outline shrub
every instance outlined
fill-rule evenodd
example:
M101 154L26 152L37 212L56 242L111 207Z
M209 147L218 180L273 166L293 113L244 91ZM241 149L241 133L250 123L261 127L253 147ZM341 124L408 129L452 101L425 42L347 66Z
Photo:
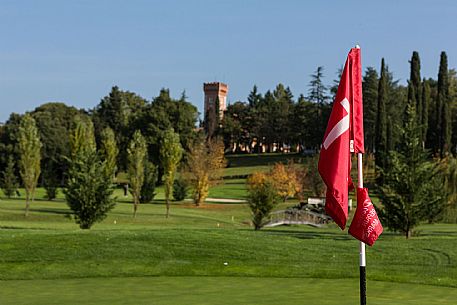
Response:
M255 230L261 229L266 223L266 219L274 208L279 202L278 191L275 187L273 182L263 173L254 173L248 180L248 205L251 210L252 216L252 221Z
M146 160L144 166L144 181L141 189L140 196L140 203L151 203L154 198L156 194L155 190L157 181L158 179L158 171L156 166L151 162Z
M173 186L173 198L177 201L181 201L185 199L187 195L188 190L188 186L187 182L183 179L181 178L179 178L175 180Z
M5 195L9 198L10 198L16 193L18 186L17 178L15 174L15 171L14 167L15 167L14 161L12 156L9 156L7 166L4 172L3 173L1 181L1 186Z

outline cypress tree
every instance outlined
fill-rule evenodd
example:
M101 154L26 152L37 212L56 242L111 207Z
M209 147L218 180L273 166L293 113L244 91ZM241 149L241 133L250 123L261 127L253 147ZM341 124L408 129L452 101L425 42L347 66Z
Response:
M429 107L430 103L430 86L428 82L427 82L424 77L422 84L422 115L421 122L423 133L422 132L423 139L422 137L423 147L425 147L425 142L427 138L428 126Z
M410 74L410 79L408 89L408 102L412 102L416 109L416 116L420 126L422 122L423 111L422 98L422 89L420 71L420 60L418 52L414 50L410 63L411 67ZM420 138L422 138L422 128L420 128ZM411 91L414 90L414 92Z
M449 152L451 140L451 119L450 115L449 94L448 67L447 60L447 54L443 51L440 58L440 64L438 76L437 99L436 105L437 109L437 126L439 129L438 139L440 156L443 157Z
M363 107L364 112L363 119L364 119L365 145L366 149L370 152L374 152L374 146L375 130L377 114L378 85L379 81L377 72L373 67L368 67L363 78L363 83L362 87L363 91Z
M387 126L386 105L386 101L388 97L387 90L387 76L384 58L382 58L380 76L378 88L377 113L376 125L375 136L375 160L376 166L383 169L386 165L385 158L387 146Z

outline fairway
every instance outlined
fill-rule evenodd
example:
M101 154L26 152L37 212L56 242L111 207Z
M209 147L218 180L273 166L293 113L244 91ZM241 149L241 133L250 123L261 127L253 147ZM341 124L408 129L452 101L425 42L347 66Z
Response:
M68 215L69 211L64 201L60 199L54 202L39 200L33 203L29 217L23 217L23 199L0 200L0 304L251 304L356 304L358 300L358 242L332 224L322 229L305 226L285 226L255 231L249 225L250 212L245 204L206 204L198 209L188 202L174 202L171 208L171 219L165 219L165 207L162 200L140 206L137 218L132 219L132 206L128 199L118 194L119 203L103 222L95 225L91 230L80 230ZM457 225L436 224L419 226L417 237L407 240L402 236L385 232L373 248L367 248L368 272L368 304L455 304L457 289ZM283 209L294 202L281 203L278 209Z
M22 305L34 304L38 305L67 304L129 304L168 305L185 304L189 305L240 304L275 305L322 304L347 305L358 303L358 290L357 281L344 279L263 278L251 277L144 277L128 278L95 278L60 280L8 281L0 282L1 305ZM369 285L369 304L378 305L427 305L436 304L453 305L457 299L457 289L422 285L401 284L371 281Z

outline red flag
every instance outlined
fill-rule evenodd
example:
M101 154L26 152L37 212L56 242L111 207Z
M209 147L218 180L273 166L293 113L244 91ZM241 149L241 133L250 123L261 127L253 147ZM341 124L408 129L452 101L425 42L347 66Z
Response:
M351 163L350 158L350 152L364 153L362 90L360 48L352 48L348 55L338 88L325 134L320 156L318 168L321 176L327 187L326 202L325 210L343 230L345 227L348 215L348 190L352 185L350 174Z
M357 208L353 219L349 229L349 233L354 237L359 240L371 246L372 246L379 236L383 231L383 228L380 222L375 209L368 195L368 190L365 188L357 188Z

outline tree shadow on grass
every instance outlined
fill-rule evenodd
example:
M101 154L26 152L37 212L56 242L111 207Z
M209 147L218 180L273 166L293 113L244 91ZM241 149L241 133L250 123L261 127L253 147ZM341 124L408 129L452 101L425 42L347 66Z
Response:
M346 240L350 240L354 239L350 236L334 232L327 232L323 231L321 232L317 231L313 231L307 232L293 230L289 229L280 230L276 229L270 229L266 230L263 230L264 234L292 237L300 239L323 239Z

